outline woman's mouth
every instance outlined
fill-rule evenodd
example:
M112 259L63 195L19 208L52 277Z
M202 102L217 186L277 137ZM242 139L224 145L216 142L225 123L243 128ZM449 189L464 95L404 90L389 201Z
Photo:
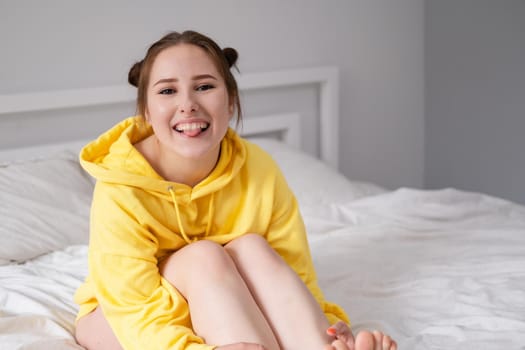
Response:
M210 124L205 122L188 122L186 123L180 123L176 125L175 124L174 130L187 136L193 137L198 135L202 132L203 132L209 128Z

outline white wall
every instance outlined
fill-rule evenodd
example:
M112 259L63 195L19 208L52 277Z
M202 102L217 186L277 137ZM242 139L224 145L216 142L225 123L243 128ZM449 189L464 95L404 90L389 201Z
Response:
M130 65L142 56L148 45L169 30L195 29L210 35L222 45L235 47L240 53L239 67L243 73L289 68L334 65L341 69L341 169L349 178L372 181L391 188L402 186L421 187L423 183L424 155L424 63L423 48L424 11L423 0L274 0L258 1L254 0L132 1L17 0L0 2L0 94L54 89L90 87L125 83Z

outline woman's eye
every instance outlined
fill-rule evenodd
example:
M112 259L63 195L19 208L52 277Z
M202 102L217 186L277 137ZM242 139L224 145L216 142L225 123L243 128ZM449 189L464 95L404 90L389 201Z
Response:
M160 94L167 95L174 94L176 91L174 89L170 88L165 88L167 89L163 89L158 93Z
M215 87L209 84L204 84L199 86L195 89L198 91L204 91L209 90Z

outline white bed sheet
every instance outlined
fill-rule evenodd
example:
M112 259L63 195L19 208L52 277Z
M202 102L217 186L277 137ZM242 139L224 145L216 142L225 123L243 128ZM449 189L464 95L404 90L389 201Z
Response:
M77 307L72 300L72 296L87 274L87 245L79 245L69 247L46 254L22 264L0 266L0 349L5 350L24 349L22 350L82 349L74 340L72 335L74 331L74 323Z
M380 329L390 334L398 341L400 349L525 349L525 253L525 207L489 196L450 189L427 191L408 189L388 191L368 183L350 182L314 162L305 174L304 159L298 162L293 150L279 147L271 151L281 165L298 197L308 231L311 248L321 287L329 300L339 303L347 310L355 329ZM72 300L73 293L87 273L87 246L72 245L40 256L23 263L0 266L0 349L77 349L72 336L76 306Z
M359 200L334 208L341 227L310 237L321 285L329 298L341 303L349 313L356 328L381 329L395 337L403 349L525 349L525 208L493 197L447 189L436 191L422 191L410 189L399 190Z

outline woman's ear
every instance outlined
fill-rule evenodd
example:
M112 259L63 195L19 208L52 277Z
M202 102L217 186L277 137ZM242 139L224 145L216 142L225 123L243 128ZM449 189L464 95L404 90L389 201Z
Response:
M230 121L234 116L235 106L235 105L234 101L230 101L229 106Z
M146 107L145 112L144 119L147 123L151 125L151 122L149 113Z

